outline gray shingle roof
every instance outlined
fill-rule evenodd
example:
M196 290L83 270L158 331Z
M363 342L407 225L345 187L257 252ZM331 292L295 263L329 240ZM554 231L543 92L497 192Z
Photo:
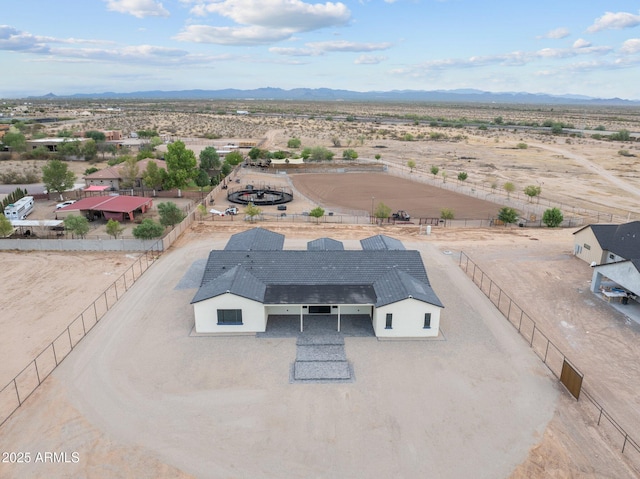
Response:
M285 236L262 228L254 228L243 232L232 235L226 245L224 250L245 251L270 251L283 250Z
M329 251L344 250L344 244L341 242L330 238L321 238L310 241L307 244L307 250L312 251Z
M640 221L634 221L629 223L618 225L609 239L606 249L611 252L625 259L635 259L640 258Z
M192 302L201 301L228 291L269 304L292 304L324 302L331 304L387 304L411 297L442 307L441 303L431 288L419 251L397 250L277 251L251 251L215 250L210 253L200 289Z
M361 245L363 249L368 250L404 250L405 248L401 241L384 235L378 235L374 236L360 240Z
M226 271L215 280L202 285L194 297L192 303L215 297L227 293L232 293L236 295L261 302L263 301L266 289L266 285L250 273L243 267L239 265Z

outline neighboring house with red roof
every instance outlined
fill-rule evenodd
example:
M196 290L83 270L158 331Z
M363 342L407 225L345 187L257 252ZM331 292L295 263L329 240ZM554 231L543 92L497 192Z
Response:
M123 189L122 184L126 178L124 172L125 164L122 163L111 167L108 167L85 176L84 179L87 186L109 186L112 191ZM137 162L139 172L134 182L133 188L138 188L143 186L142 182L142 178L147 167L150 162L156 163L159 168L166 170L166 164L163 160L148 158Z
M56 210L56 219L62 219L71 214L78 214L92 216L101 216L107 219L114 219L120 221L128 220L133 221L136 212L143 213L152 208L152 199L143 197L133 196L117 196L95 196L82 199L72 204Z

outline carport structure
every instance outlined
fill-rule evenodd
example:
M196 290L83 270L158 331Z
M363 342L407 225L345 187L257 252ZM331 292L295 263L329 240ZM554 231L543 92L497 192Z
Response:
M56 211L56 218L63 218L70 214L78 214L93 215L98 212L106 219L114 219L120 221L127 219L134 221L134 212L146 213L152 206L152 199L148 198L132 196L100 196L85 198Z

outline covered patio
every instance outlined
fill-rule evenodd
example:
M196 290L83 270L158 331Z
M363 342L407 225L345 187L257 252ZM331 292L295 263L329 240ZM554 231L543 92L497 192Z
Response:
M338 333L350 337L375 337L375 335L372 324L371 316L367 314L346 314L340 315L340 329L338 330L338 314L306 314L302 315L284 314L270 314L267 320L266 331L255 334L258 337L296 337L303 334L308 335ZM301 331L301 318L303 323L303 331Z

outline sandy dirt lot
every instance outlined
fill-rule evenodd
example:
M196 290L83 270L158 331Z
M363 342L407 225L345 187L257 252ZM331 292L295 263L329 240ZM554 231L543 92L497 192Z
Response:
M640 328L589 293L590 268L572 256L572 231L511 228L477 229L435 229L430 237L418 234L418 228L270 223L262 225L287 234L286 247L301 247L306 239L328 236L357 244L356 240L382 231L421 251L436 291L447 307L442 328L444 341L398 343L356 339L346 341L347 358L354 363L356 381L351 385L288 385L286 373L295 355L295 341L246 338L190 338L193 317L188 303L195 291L175 289L188 266L225 242L228 235L248 227L244 222L218 219L197 223L134 287L0 431L0 451L80 452L78 464L0 464L0 477L363 477L395 477L640 478L640 458L620 454L621 441L616 432L596 425L597 413L583 400L575 403L523 341L458 267L455 254L462 249L511 295L585 374L585 384L635 438L640 427L637 387L640 381L637 341ZM465 133L453 141L450 129L434 129L450 136L449 141L397 141L398 135L426 133L427 128L406 125L365 128L357 124L316 120L296 124L269 120L242 136L264 135L266 148L285 148L289 137L301 137L303 145L331 146L331 136L364 140L356 148L363 159L382 154L382 161L408 171L407 160L416 160L416 174L428 175L433 164L453 178L463 170L476 185L515 183L519 195L526 184L542 185L542 198L569 209L590 208L634 219L640 207L637 185L638 158L617 155L622 146L633 152L638 147L578 138L564 139L505 130ZM95 297L126 264L119 256L94 255L35 255L8 253L1 256L2 297L15 277L26 277L37 287L26 308L17 308L0 318L10 337L0 345L1 373L10 377ZM356 192L320 182L309 174L280 180L312 198L297 197L291 205L292 212L307 211L319 203L325 207L370 210L371 198L364 181L355 182ZM395 192L408 186L394 183L389 202L416 215ZM422 185L416 209L432 202ZM230 137L241 127L220 120ZM349 181L350 173L326 180ZM247 181L269 177L252 172ZM377 185L382 192L392 180ZM215 205L227 203L222 195Z

